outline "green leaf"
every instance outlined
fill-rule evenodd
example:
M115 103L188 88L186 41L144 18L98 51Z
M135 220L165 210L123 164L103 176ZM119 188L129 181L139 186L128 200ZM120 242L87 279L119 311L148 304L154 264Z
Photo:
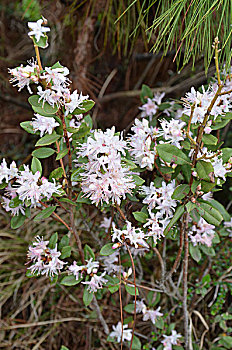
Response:
M146 181L143 179L139 176L135 174L132 174L133 179L135 183L137 186L140 186Z
M2 182L4 183L0 184L0 190L6 188L8 185L8 183Z
M40 160L35 157L32 158L31 169L34 174L38 171L39 171L42 176L42 166Z
M41 211L40 213L35 216L34 221L41 221L39 220L44 219L50 217L55 210L56 210L56 206L52 206L47 208L46 208Z
M144 84L143 83L141 92L140 97L143 104L146 103L148 98L153 98L153 95L152 90L146 85Z
M88 289L87 291L88 286L89 285L87 285L84 290L83 295L83 301L85 306L87 306L91 303L93 299L94 293L89 293Z
M187 212L189 213L194 209L196 208L196 204L192 203L193 202L188 202L186 205Z
M132 344L132 350L141 350L141 348L142 346L140 341L138 337L134 335L133 341Z
M201 245L200 248L207 256L214 256L216 255L215 251L213 247L208 247L205 245Z
M32 39L35 45L39 47L44 49L45 48L48 46L48 37L44 32L44 36L41 36L38 42L34 36L32 36Z
M67 347L62 345L60 349L61 350L69 350L69 348L67 348Z
M139 222L144 223L147 221L148 215L145 213L141 211L139 212L133 212L133 215L135 219Z
M49 241L49 245L50 249L54 249L57 243L58 239L58 233L56 233L58 232L54 233L51 237Z
M179 149L176 146L168 144L160 144L156 146L157 151L160 158L164 160L165 162L178 164L182 165L186 164L190 164L190 159Z
M26 217L24 216L20 213L17 215L12 217L11 220L11 227L12 229L16 229L23 225L25 221Z
M189 185L185 184L184 184L177 186L171 197L173 199L180 200L184 198L188 195L189 191Z
M81 105L80 108L76 108L72 113L72 114L76 115L85 113L89 111L91 109L92 109L95 104L96 103L92 100L84 100Z
M92 258L94 262L95 258L95 255L92 249L89 245L86 244L84 248L84 254L85 260L87 260L91 258Z
M22 205L22 201L20 200L18 196L17 196L13 198L12 198L9 203L9 207L11 208L15 208L19 206L21 203Z
M232 157L232 148L222 148L221 151L222 151L222 155L223 163L229 162L227 161L231 158L229 157Z
M46 102L42 101L42 98L39 103L40 96L36 95L33 95L28 98L28 101L31 105L34 111L40 114L44 116L48 116L53 117L54 114L58 111L58 107L56 105L52 106ZM41 113L42 111L42 114Z
M43 158L41 159L49 157L55 153L55 150L51 148L42 147L42 148L37 149L32 152L32 156L36 157L37 158Z
M25 122L21 122L20 125L25 131L31 134L35 134L36 133L33 128L32 123L31 121L23 121Z
M59 167L55 169L50 173L49 178L49 180L52 180L54 178L56 180L58 180L63 177L64 172L63 171L62 167Z
M191 243L189 247L190 254L193 259L198 262L201 260L201 254L200 250L198 246L193 246Z
M200 208L203 209L203 213L202 215L205 220L210 224L211 224L215 226L219 226L223 218L219 211L206 202L202 202L204 201L200 202Z
M217 137L214 136L210 134L205 134L204 136L203 134L202 140L204 144L211 145L215 145L219 142L218 141Z
M60 137L60 135L58 135L55 133L51 134L47 134L38 140L35 146L37 147L38 146L44 146L52 144L57 141Z
M158 317L155 322L155 326L160 329L163 329L164 327L164 321L162 317Z
M216 124L211 126L212 131L213 130L217 130L223 128L228 124L230 120L228 119L224 119L220 122L216 122Z
M213 174L214 172L214 170L212 164L210 162L206 162L201 160L197 162L196 166L196 170L198 175L200 179L210 181L210 177L209 174Z
M116 251L113 249L112 250L112 246L115 244L113 243L109 243L105 245L101 248L100 253L100 255L105 256L107 256L112 254Z
M68 235L64 235L60 241L58 247L60 251L63 247L70 245L69 244L69 237Z
M64 259L71 256L71 248L70 246L66 246L62 248L61 251L60 259Z
M134 296L135 294L135 287L133 286L127 285L126 283L125 287L126 291L131 295ZM136 286L136 295L139 295L138 289Z
M134 304L129 304L125 306L124 309L127 313L133 314L134 312Z
M215 183L207 182L209 181L203 181L202 179L201 184L201 189L204 193L208 193L209 192L215 187Z
M63 68L65 67L61 65L59 61L58 61L50 67L52 68L51 69Z
M74 140L85 137L90 132L90 128L87 124L83 123L82 123L76 133L72 135L73 140Z
M178 207L175 212L172 218L169 223L166 227L164 231L164 235L166 235L174 225L181 217L184 213L185 212L185 208L184 205L182 205Z
M59 160L66 156L68 153L68 149L66 148L64 149L58 153L58 154L56 158L56 160Z
M60 283L62 285L69 286L73 286L79 284L82 279L83 278L79 278L77 281L74 275L70 275L68 276L63 277L63 278Z
M211 204L214 208L218 210L223 217L223 220L228 221L230 221L230 215L226 210L223 205L216 200L212 199L206 203Z

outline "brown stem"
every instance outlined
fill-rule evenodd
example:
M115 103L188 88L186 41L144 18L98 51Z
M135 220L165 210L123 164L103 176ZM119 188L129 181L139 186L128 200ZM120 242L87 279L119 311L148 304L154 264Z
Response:
M121 350L123 349L123 316L122 299L121 282L121 258L119 253L119 266L120 264L119 278L120 282L119 283L119 294L120 306L120 310L121 324L122 328L121 341Z
M39 67L39 68L42 72L43 69L40 57L39 50L38 46L36 45L34 45L36 56Z
M181 257L181 255L183 248L183 232L184 232L182 223L181 221L180 234L180 244L179 248L175 261L171 270L169 274L170 278L172 275L176 270L178 268Z
M189 215L190 214L186 213L183 218L184 228L184 251L183 272L183 304L184 324L184 328L185 348L187 350L189 350L189 341L188 312L187 298L188 290L188 259L189 253L188 232L188 225Z
M73 207L71 204L70 209L70 218L71 230L74 235L74 237L76 241L81 260L83 265L85 265L84 251L83 250L81 240L75 226L74 218Z
M68 227L68 230L72 232L72 230L70 226L57 214L54 212L51 214L54 215L62 224L66 226L67 229ZM39 202L40 204L46 208L50 207L44 203L40 201Z
M68 186L68 182L66 174L65 169L62 158L58 161L60 161L61 166L63 170L65 180ZM60 149L58 141L56 141L56 145L58 153L60 152Z
M136 305L137 295L136 278L135 267L132 255L127 244L126 245L127 249L131 260L133 272L134 278L135 295L134 304L134 310L133 323L132 336L130 346L130 350L132 349L133 340L134 336L135 329L136 317Z

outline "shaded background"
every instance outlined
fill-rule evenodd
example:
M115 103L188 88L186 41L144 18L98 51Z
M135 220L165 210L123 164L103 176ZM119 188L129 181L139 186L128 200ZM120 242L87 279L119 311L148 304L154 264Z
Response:
M115 125L118 130L127 129L139 112L138 108L141 104L139 96L142 84L146 84L153 88L165 89L167 98L178 99L186 93L192 85L196 88L207 82L207 78L213 75L215 70L213 66L209 67L207 77L205 73L204 58L199 56L193 69L191 59L183 69L178 68L174 59L177 47L174 43L163 58L162 52L150 53L157 38L155 34L148 43L146 29L152 23L158 6L153 6L144 24L140 25L135 35L131 35L138 22L142 3L138 1L119 21L115 22L132 1L95 0L85 1L70 1L52 0L44 1L30 0L16 1L2 0L0 6L0 28L1 32L0 51L0 112L0 158L5 157L8 161L16 160L18 164L26 161L34 146L35 138L21 129L19 123L32 118L33 114L27 101L29 94L25 88L19 93L9 82L8 69L26 63L34 54L32 42L28 36L27 21L37 21L41 14L48 20L48 25L51 29L49 35L49 47L41 52L43 66L50 66L59 60L61 64L69 68L73 88L88 94L97 103L92 113L95 126L103 129ZM35 235L49 235L57 230L62 230L50 219L39 225L32 222L13 232L9 225L10 220L8 215L0 208L0 289L0 307L2 323L0 330L0 347L8 349L58 350L62 344L68 346L71 350L82 349L86 350L93 349L92 344L99 349L116 349L117 346L107 343L100 327L95 320L96 314L94 310L84 310L77 289L51 285L46 278L30 279L25 277L25 258L28 244ZM108 309L107 300L102 301L105 317L113 322L118 320L119 312L117 304ZM220 265L220 269L230 264L230 251L222 248L215 265ZM229 189L230 179L223 192L218 193L218 199L226 205L230 204L231 196ZM230 124L221 136L227 144L232 145ZM138 327L149 334L150 328L144 323L140 323ZM179 51L179 63L183 61L185 45ZM224 297L225 310L231 302L230 298ZM28 328L17 328L16 324L29 323ZM44 162L45 174L50 171L50 164ZM88 243L88 234L84 232L84 243Z

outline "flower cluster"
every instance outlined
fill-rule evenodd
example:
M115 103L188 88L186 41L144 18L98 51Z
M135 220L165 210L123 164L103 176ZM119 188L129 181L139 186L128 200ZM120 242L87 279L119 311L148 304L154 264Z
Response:
M195 246L199 243L206 245L209 247L211 247L213 238L214 238L215 234L215 226L212 225L208 223L202 218L201 217L197 224L195 224L193 225L189 234L191 240L194 246Z
M113 229L112 240L113 242L118 241L112 248L114 249L119 247L125 243L129 242L128 243L136 248L141 248L141 247L145 248L149 248L149 246L146 242L145 240L147 237L142 230L143 229L133 227L131 223L132 222L127 221L126 224L126 228L121 230L116 228L115 224L114 223L112 227Z
M186 94L186 98L183 100L186 102L185 106L184 113L189 116L192 114L192 123L196 124L197 123L202 123L209 107L215 95L218 86L216 83L212 85L207 88L206 92L202 85L202 93L196 90L192 87L190 92ZM227 95L223 95L218 97L210 112L210 114L214 120L219 116L223 115L231 109L232 105L230 100ZM194 106L194 108L191 107ZM193 114L192 112L193 108Z
M174 180L167 185L163 180L161 188L156 188L152 182L149 187L144 185L142 188L142 193L146 195L145 200L144 198L143 203L148 205L148 209L150 217L148 218L146 223L145 223L144 227L148 227L149 233L153 238L155 242L163 236L163 232L165 228L169 222L174 212L176 205L177 207L177 202L171 198L173 193L175 189L175 182ZM155 209L156 213L153 212Z
M156 152L155 148L155 144L153 141L153 137L158 136L158 129L156 128L149 127L149 122L144 118L141 122L139 119L135 119L135 123L132 127L131 130L133 133L128 139L130 153L134 160L136 164L137 164L142 168L147 168L152 171L155 159Z
M23 205L25 202L35 208L44 198L48 200L55 194L59 194L61 186L56 184L54 179L53 182L48 181L45 177L41 177L39 170L34 174L29 168L29 166L23 166L23 170L19 170L16 166L15 162L12 162L9 169L7 166L5 159L4 158L0 166L0 182L1 184L4 178L7 184L11 179L15 180L14 186L8 185L6 195L3 199L3 205L7 211L11 211L13 215L18 215L19 211L24 212ZM19 201L18 206L11 207L9 206L10 200L18 196ZM10 210L13 208L15 210Z
M90 198L91 201L97 205L101 202L109 203L111 201L114 203L121 204L121 198L125 199L126 193L131 193L131 190L136 187L132 177L132 174L127 167L122 165L121 155L125 155L126 142L119 136L115 134L115 127L104 132L100 131L94 131L94 137L88 137L87 142L82 144L78 150L77 154L78 158L88 156L88 163L84 164L85 171L81 173L82 179L82 190L85 195Z
M172 334L168 336L166 335L162 336L165 338L160 342L162 343L164 347L163 350L172 350L172 345L178 345L178 339L181 338L181 335L179 334L174 330L172 330Z
M173 119L172 119L169 121L168 121L164 119L161 122L161 126L163 133L163 137L165 141L171 143L179 148L181 148L180 141L184 140L185 136L183 131L183 127L187 124L186 123L179 120Z
M32 92L30 88L30 83L33 83L38 84L39 80L38 74L39 68L37 64L37 63L32 60L31 63L29 60L29 64L24 67L23 65L20 66L12 69L8 68L9 73L14 77L10 79L10 82L14 84L13 86L16 86L20 89L17 91L20 91L26 86L30 94L32 94Z
M113 330L109 335L111 338L116 338L116 340L119 344L121 342L121 338L123 342L126 341L131 341L132 337L132 329L128 329L128 325L126 324L122 325L121 321L120 323L119 321L118 323L115 327L114 325L112 326Z
M101 275L97 275L98 270L99 266L99 262L97 261L93 261L93 258L90 258L90 260L86 260L86 264L84 265L78 265L76 261L74 261L72 265L68 267L68 269L75 277L77 281L79 278L83 278L84 275L90 276L91 278L90 280L86 280L84 283L83 281L80 283L88 285L88 288L89 292L95 292L103 287L103 284L107 283L107 281L104 277L106 273L106 272L102 273Z
M33 274L50 276L51 277L58 274L63 268L66 263L59 259L61 252L57 251L57 244L53 250L49 246L49 241L44 241L42 237L41 239L38 235L35 240L31 246L29 246L28 257L33 264L33 265L28 268Z
M42 137L45 133L52 134L53 131L56 126L59 126L59 122L58 124L53 117L45 117L38 114L35 114L35 118L32 119L32 124L31 122L34 131L40 131L40 137Z
M151 121L152 118L157 112L164 96L165 96L165 93L156 93L153 98L147 98L147 102L139 108L142 111L141 116L142 117L146 117L148 116Z
M143 321L147 321L150 319L153 324L155 324L157 319L157 317L159 317L163 316L163 313L160 312L160 308L162 307L158 307L156 310L148 309L143 300L136 302L136 313L142 313L143 315Z

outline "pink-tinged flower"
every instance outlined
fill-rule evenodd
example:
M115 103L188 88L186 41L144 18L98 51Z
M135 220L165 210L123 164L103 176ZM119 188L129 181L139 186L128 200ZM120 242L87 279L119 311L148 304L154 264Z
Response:
M195 246L199 243L207 245L209 248L212 244L212 242L215 235L215 226L212 225L207 223L203 218L200 218L199 223L198 221L197 225L193 225L191 230L189 234L191 240L194 246Z
M68 267L68 269L75 277L77 281L81 276L82 278L82 273L84 269L84 266L82 265L77 265L77 262L75 261L74 260L73 264Z
M53 181L55 182L50 182L45 178L40 179L40 173L38 170L34 175L29 169L29 167L24 165L24 170L20 172L18 176L15 188L20 200L23 202L27 200L31 201L31 205L35 207L43 198L50 199L53 194L59 194L60 192L61 185L56 185L54 178Z
M224 180L226 180L225 176L227 172L227 170L223 164L223 159L221 158L215 157L214 159L213 157L212 165L214 169L214 173L215 177L220 177Z
M149 248L149 245L146 243L145 238L147 238L143 231L139 228L132 227L131 222L127 221L126 223L127 227L123 230L117 229L114 223L112 229L113 227L112 241L118 240L122 245L127 239L129 241L132 246L133 244L135 248L143 247L145 248Z
M144 229L146 226L149 230L148 235L153 237L154 243L157 243L157 240L160 240L162 236L163 238L164 236L164 228L166 228L161 225L162 223L161 219L159 222L159 219L156 214L152 213L154 212L149 211L149 213L150 217L148 218L146 223L143 225Z
M41 37L45 37L45 34L43 33L46 33L50 31L50 29L51 28L42 26L43 22L44 24L44 19L40 19L36 22L28 22L28 26L31 31L27 34L30 36L35 36L37 42L39 41Z
M143 313L143 314L147 311L147 307L144 302L144 299L140 300L142 301L137 300L136 303L136 313Z
M88 95L84 96L82 95L82 91L79 95L76 89L71 95L70 93L69 100L65 102L66 115L68 115L70 113L74 112L74 111L76 108L83 109L82 107L82 103L90 97Z
M104 277L106 273L107 272L105 272L100 275L99 276L95 274L91 277L90 281L82 282L80 283L88 285L87 289L90 293L93 292L97 292L98 289L102 289L104 284L108 282Z
M154 143L152 142L153 138L157 138L157 137L161 136L159 129L149 127L149 122L145 119L140 120L135 118L135 123L130 130L134 133L128 137L129 149L130 153L136 164L137 164L142 168L146 168L152 170L154 166L156 152Z
M14 77L9 80L13 85L19 87L18 91L20 91L26 86L30 94L32 94L32 92L30 88L30 83L34 83L38 84L39 78L37 73L39 68L37 64L37 63L32 60L33 61L28 61L29 65L24 66L22 65L18 67L12 69L8 69L9 73Z
M40 131L40 137L42 137L45 133L52 134L53 131L56 126L59 126L59 123L55 121L56 120L52 117L46 117L42 116L39 114L35 114L35 118L32 118L32 126L34 131Z
M66 77L69 73L69 69L66 67L55 68L45 67L45 72L41 77L41 78L46 80L47 84L48 83L52 82L53 85L57 87L60 86L64 87L69 85L70 84L70 80Z
M157 317L159 317L163 316L163 313L159 312L159 311L161 307L159 306L156 310L148 309L147 310L143 312L143 321L146 321L150 319L153 324L155 324L155 323L157 319Z
M8 167L5 159L4 157L0 165L0 185L3 181L8 182L15 177L17 177L18 173L18 169L15 162L14 161L11 163L9 169Z
M31 246L29 246L28 255L29 260L34 264L28 268L32 273L35 273L52 277L55 275L57 275L66 263L59 259L61 252L57 251L57 246L53 249L48 247L49 241L44 241L42 237L41 239L38 235L35 240Z
M128 325L126 324L122 326L122 324L123 323L119 322L118 323L115 327L114 325L112 326L113 330L110 334L109 336L113 338L116 338L116 340L119 344L121 342L121 338L123 342L126 341L131 341L132 335L132 329L127 329L128 327ZM123 332L122 330L123 328Z
M169 121L168 121L164 119L161 123L161 127L163 131L163 136L165 140L171 143L179 148L181 147L179 142L183 140L184 140L185 136L183 132L183 128L186 124L187 123L178 120L172 119Z
M87 274L95 273L96 274L99 267L99 262L97 261L93 261L93 258L88 259L90 260L86 260L87 265L86 263Z
M153 115L155 115L158 110L159 107L158 107L161 103L163 98L165 95L165 93L156 93L153 98L148 98L146 103L139 108L142 112L141 117L147 117L147 115L150 119L151 120Z
M172 345L177 345L178 343L178 339L181 338L181 335L179 334L174 330L172 330L172 334L168 336L167 335L163 335L164 339L160 342L163 344L164 348L163 350L172 350Z

